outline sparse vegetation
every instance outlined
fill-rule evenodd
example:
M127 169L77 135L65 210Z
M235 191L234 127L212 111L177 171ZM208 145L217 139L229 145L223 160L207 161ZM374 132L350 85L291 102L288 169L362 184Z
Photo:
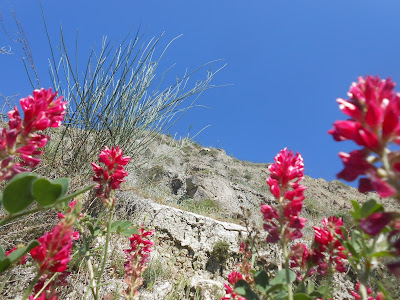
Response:
M191 198L186 198L181 201L179 205L182 209L195 213L205 215L209 215L213 214L218 213L220 212L220 208L217 202L211 199L206 199L197 201Z
M147 269L144 271L143 276L143 287L147 288L148 290L152 290L151 289L156 282L161 281L168 279L170 279L171 273L168 263L164 262L166 261L160 257L157 257L153 258L149 261Z

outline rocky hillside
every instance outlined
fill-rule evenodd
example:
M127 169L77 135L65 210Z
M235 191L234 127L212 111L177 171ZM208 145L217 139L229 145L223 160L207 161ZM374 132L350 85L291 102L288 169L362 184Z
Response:
M219 299L223 294L223 283L237 262L239 241L244 239L248 233L245 226L262 228L260 203L274 203L265 181L268 174L268 164L259 164L239 160L227 155L223 149L206 148L186 140L176 141L168 136L159 136L155 142L148 148L143 157L136 157L135 167L131 169L129 178L121 194L119 213L155 229L156 250L145 278L146 283L142 295L143 299ZM309 220L303 242L308 243L313 237L312 225L318 224L323 217L334 215L340 216L351 227L350 210L350 198L362 202L375 195L362 195L355 189L335 180L330 182L324 180L306 177L304 183L307 187L304 214ZM348 291L353 287L349 281L336 282L337 299L351 299ZM272 269L280 259L273 247L265 245L265 259L271 263ZM228 244L226 259L222 260L218 259L218 245Z
M249 231L263 228L259 204L266 203L270 204L274 201L265 182L268 172L268 164L259 164L238 160L228 155L223 149L206 148L187 140L176 141L170 136L159 135L141 156L133 157L133 162L128 169L130 175L118 195L117 214L119 220L125 219L131 220L155 230L154 238L155 248L149 266L144 275L145 282L141 293L143 299L220 299L224 294L223 283L227 281L227 277L238 261L239 242L247 237ZM351 198L363 203L370 195L362 195L355 189L335 180L330 182L324 180L306 177L302 184L307 185L306 198L303 214L309 221L304 231L303 243L310 243L313 237L312 225L318 224L323 217L334 215L342 217L347 225L352 226L349 211ZM107 266L106 278L111 283L103 288L103 299L117 299L123 289L124 259L123 249L127 248L127 239L120 238L113 240L110 248L111 260ZM82 262L72 260L70 280L71 284L65 299L83 299L85 288L85 273L81 271ZM264 244L262 256L273 272L281 259L274 246ZM335 280L336 299L351 299L349 291L353 286L349 280ZM25 288L23 284L13 286L7 296L17 295ZM19 268L15 276L28 278L31 274L30 270ZM88 203L84 205L94 213L102 208ZM31 226L31 220L23 226ZM43 229L44 224L35 227ZM99 246L103 243L100 237Z

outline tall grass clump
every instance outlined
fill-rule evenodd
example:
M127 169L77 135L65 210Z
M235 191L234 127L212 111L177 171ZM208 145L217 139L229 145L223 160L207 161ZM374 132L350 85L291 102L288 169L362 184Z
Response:
M48 32L45 18L43 18L50 48L49 71L53 87L69 103L64 125L52 139L46 152L49 164L60 177L85 172L84 165L95 158L96 150L106 145L119 145L128 155L135 157L148 146L158 133L163 133L179 120L189 109L194 107L198 96L206 90L212 87L210 83L214 76L220 69L212 72L212 64L208 63L191 72L187 71L179 78L175 77L174 82L165 84L164 80L170 69L161 72L157 69L167 49L175 39L157 51L162 36L145 41L143 35L138 31L131 41L127 36L121 43L112 43L104 36L99 52L92 49L83 65L77 39L74 51L68 49L62 29L60 31L60 42L56 48ZM199 78L200 71L205 73L202 80L198 80L189 87L189 78L194 77ZM34 76L29 75L29 67L25 65L30 82L34 88L36 72L33 65Z

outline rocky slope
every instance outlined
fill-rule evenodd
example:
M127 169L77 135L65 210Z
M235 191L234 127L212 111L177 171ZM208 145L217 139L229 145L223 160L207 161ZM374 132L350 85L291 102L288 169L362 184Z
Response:
M238 251L240 241L247 237L249 229L259 228L262 236L262 221L259 204L266 203L271 204L274 200L265 182L268 175L267 163L261 164L238 160L228 155L222 149L206 148L187 140L176 141L170 136L159 135L142 155L134 157L128 169L129 175L119 194L116 214L120 220L127 219L155 230L154 236L155 248L149 266L144 275L145 283L141 291L141 299L220 299L224 294L223 284L239 259ZM327 182L323 179L314 179L306 176L303 183L307 188L303 215L309 220L304 231L303 243L310 243L313 237L312 225L317 225L323 217L334 215L341 216L347 224L351 226L349 211L351 198L362 202L375 195L361 195L357 190L338 181ZM111 283L102 289L103 299L117 299L123 288L123 265L125 257L123 249L127 248L127 239L117 238L112 241L110 249L110 261L106 269L105 279ZM73 272L69 278L72 283L65 299L84 299L85 280L80 270L81 262L73 261ZM263 258L273 271L280 262L280 256L275 245L263 245ZM334 285L336 293L335 299L351 299L349 291L353 286L349 280L335 280ZM32 274L31 270L21 268L17 270L16 276L27 278ZM13 286L9 295L16 295L24 289L23 285ZM42 230L52 225L40 224ZM97 244L102 245L101 237ZM96 207L90 207L95 213ZM53 216L47 219L55 220Z
M246 237L247 232L243 222L244 215L261 229L262 220L259 211L260 203L273 203L273 196L269 193L265 180L268 174L267 164L259 164L238 160L226 154L224 150L202 147L189 141L178 142L167 136L161 136L149 147L143 157L136 158L136 167L130 170L130 176L121 195L119 210L121 214L155 229L156 249L153 260L166 268L158 271L159 275L146 280L152 281L143 292L143 299L219 299L223 294L223 283L237 262L239 241ZM305 206L303 215L309 219L303 242L310 242L313 237L312 225L317 225L324 216L339 215L350 225L350 198L362 202L375 195L362 195L355 189L335 180L330 182L324 180L306 177L303 183L307 186ZM228 259L218 263L212 250L220 240L229 244ZM337 281L335 286L337 299L350 299L349 290L353 287L349 281ZM266 258L274 266L280 259L274 247L266 247ZM150 265L149 272L156 266ZM166 277L164 272L171 274Z

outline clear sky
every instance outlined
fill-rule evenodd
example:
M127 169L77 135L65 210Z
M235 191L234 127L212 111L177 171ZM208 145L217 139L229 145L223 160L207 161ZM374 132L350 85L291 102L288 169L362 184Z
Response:
M336 98L345 97L351 82L356 80L358 76L368 74L391 78L400 84L400 0L337 0L333 1L309 0L284 1L272 0L245 1L231 0L172 0L154 1L120 0L108 1L102 0L70 1L42 0L52 40L57 41L61 23L69 45L73 50L76 34L79 30L79 50L83 56L88 54L92 47L99 47L105 34L113 41L118 41L128 33L129 29L141 27L147 39L165 32L160 46L165 46L174 37L183 34L168 50L159 69L159 73L176 63L170 74L181 76L186 68L193 69L213 59L223 59L227 65L216 77L213 83L217 85L232 85L210 90L201 96L197 103L209 107L194 109L171 130L171 134L186 135L190 127L192 135L206 126L211 125L194 139L202 145L222 148L238 159L256 162L271 162L273 158L282 148L287 147L301 153L305 161L306 174L318 178L333 180L342 167L337 153L342 150L349 151L358 147L349 142L336 143L327 133L335 120L344 118L337 107ZM8 7L13 8L23 26L30 44L35 64L45 88L51 85L48 79L48 59L50 55L41 16L39 0L0 0L0 8L4 22L11 34L15 33L15 27ZM21 50L7 38L4 32L0 32L0 47L12 45L14 55L0 55L0 94L25 96L32 92L21 61Z

